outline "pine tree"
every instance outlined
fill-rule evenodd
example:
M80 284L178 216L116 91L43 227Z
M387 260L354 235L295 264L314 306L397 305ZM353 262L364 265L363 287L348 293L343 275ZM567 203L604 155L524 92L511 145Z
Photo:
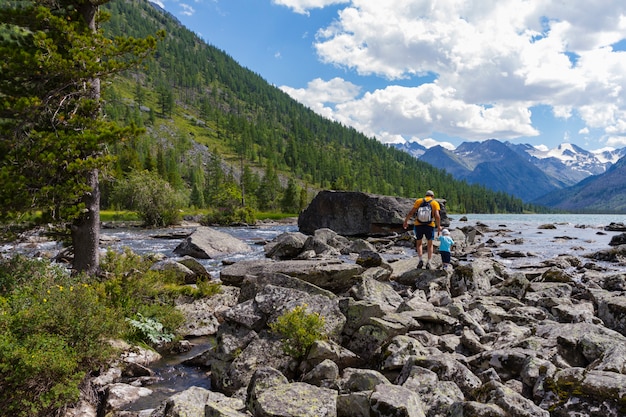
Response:
M283 194L281 202L281 210L286 213L294 213L298 212L300 192L300 190L293 178L288 179L288 184Z
M99 172L109 164L110 158L106 152L106 143L124 140L137 132L134 128L121 128L101 116L100 82L102 78L134 66L149 54L156 44L155 37L137 40L130 38L107 39L97 27L106 17L98 8L110 0L40 0L36 1L2 2L0 8L0 105L0 181L3 185L0 190L0 217L7 219L26 212L42 210L50 221L71 223L75 270L96 273L99 267L99 217L100 205Z

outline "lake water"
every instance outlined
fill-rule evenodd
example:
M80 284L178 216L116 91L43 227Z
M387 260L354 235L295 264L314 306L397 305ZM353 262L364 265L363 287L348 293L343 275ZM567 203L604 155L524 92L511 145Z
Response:
M544 214L475 214L457 215L451 214L451 229L467 226L473 226L479 223L487 225L490 230L499 230L503 232L489 233L489 237L496 242L499 249L507 249L531 253L534 256L527 258L519 258L499 259L502 263L512 266L534 264L561 254L566 254L578 256L610 248L609 243L612 237L622 232L605 231L604 227L612 223L626 223L626 215ZM556 229L544 229L539 226L553 224ZM612 269L621 270L626 270L626 268L612 265ZM467 218L466 222L460 220L463 216Z
M578 256L610 248L609 243L612 237L621 233L605 231L604 227L612 223L626 223L626 215L536 214L450 214L451 230L475 225L479 223L487 226L489 231L482 239L491 239L497 244L493 251L504 249L532 253L532 257L497 259L503 263L513 267L526 264L537 264L543 260L552 258L560 254L570 254ZM157 229L125 228L104 228L100 234L109 240L103 246L118 250L128 247L138 254L159 253L171 258L178 257L172 252L182 240L181 233L192 233L194 226ZM251 253L230 255L214 259L199 260L213 277L217 278L224 262L236 262L240 260L264 258L263 244L283 233L299 231L296 224L272 224L250 227L220 227L216 229L229 234L248 243L252 249ZM62 248L55 242L0 246L0 253L7 254L12 252L31 253L44 250L53 254ZM540 229L539 227L548 224L556 225L556 229ZM415 256L415 251L408 248L404 256ZM626 270L612 264L612 269Z
M165 238L168 234L193 231L195 227L183 227L179 228L153 229L148 230L135 228L127 229L105 229L101 233L115 240L105 245L118 251L127 246L134 252L139 254L154 253L159 253L171 258L179 257L172 251L181 243L182 238L175 239ZM282 233L298 231L297 225L281 225L242 227L214 227L214 229L231 235L249 244L252 249L251 253L229 255L212 259L198 259L213 277L218 277L224 261L233 262L244 260L265 258L263 245Z

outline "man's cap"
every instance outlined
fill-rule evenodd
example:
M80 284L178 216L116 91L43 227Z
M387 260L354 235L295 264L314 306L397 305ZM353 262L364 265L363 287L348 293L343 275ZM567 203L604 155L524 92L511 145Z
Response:
M427 190L429 191L426 191L425 195L428 196L434 196L434 192L431 190Z

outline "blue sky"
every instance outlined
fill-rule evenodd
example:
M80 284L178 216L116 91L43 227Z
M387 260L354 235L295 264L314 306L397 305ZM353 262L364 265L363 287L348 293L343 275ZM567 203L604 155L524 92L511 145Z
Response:
M320 114L354 128L383 142L416 141L428 147L438 144L452 148L466 141L480 141L492 138L550 148L569 142L588 150L626 147L626 3L622 0L483 0L479 2L465 0L154 0L207 42L223 50L238 62Z

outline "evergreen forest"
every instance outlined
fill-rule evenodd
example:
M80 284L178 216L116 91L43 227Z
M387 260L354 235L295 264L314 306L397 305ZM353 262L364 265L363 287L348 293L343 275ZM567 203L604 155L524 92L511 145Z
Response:
M146 37L164 29L166 35L157 45L155 55L140 67L117 76L102 87L106 117L119 123L145 129L145 133L131 140L114 144L110 150L117 158L109 177L112 181L103 183L103 208L132 209L138 193L133 184L146 184L146 176L172 199L185 206L212 210L216 213L232 213L238 210L300 212L319 189L345 190L406 197L421 197L427 188L434 190L438 198L446 198L448 211L456 213L489 213L537 211L541 208L525 205L519 198L457 180L443 171L341 124L325 119L299 103L252 71L241 66L225 52L208 44L181 24L174 16L146 1L119 0L108 3L105 8L111 15L104 28L106 36Z

